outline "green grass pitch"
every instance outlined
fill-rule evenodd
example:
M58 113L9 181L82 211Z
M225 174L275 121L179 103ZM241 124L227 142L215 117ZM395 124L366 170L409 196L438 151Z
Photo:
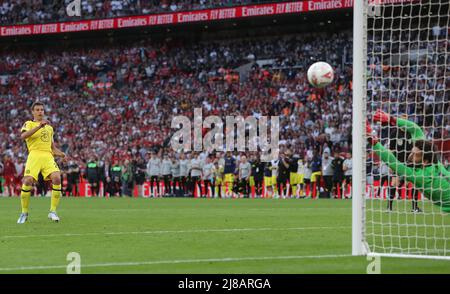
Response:
M81 255L81 273L176 273L180 274L201 273L285 273L289 274L312 273L365 273L369 262L365 257L351 257L351 201L338 200L256 199L187 199L167 198L163 199L97 198L62 198L59 211L61 223L51 223L47 218L50 198L31 198L30 220L24 225L15 224L19 214L20 199L16 198L0 198L0 274L15 273L65 273L68 263L67 254L75 251ZM381 273L450 273L450 261L389 258L382 257L381 262Z

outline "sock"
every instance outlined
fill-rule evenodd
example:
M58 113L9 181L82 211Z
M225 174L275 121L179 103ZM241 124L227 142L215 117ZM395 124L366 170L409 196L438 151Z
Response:
M51 206L50 211L55 212L59 203L61 195L61 184L59 185L52 185L51 203Z
M23 184L21 189L21 203L22 213L28 213L29 208L29 204L32 188L32 186L28 186L24 184Z

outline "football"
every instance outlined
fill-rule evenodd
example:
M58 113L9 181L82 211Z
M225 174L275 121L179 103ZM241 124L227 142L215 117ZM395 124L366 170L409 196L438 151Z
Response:
M333 82L334 76L334 71L330 64L329 64L325 62L316 62L310 66L307 72L307 77L310 84L314 87L318 88L322 88L328 85Z

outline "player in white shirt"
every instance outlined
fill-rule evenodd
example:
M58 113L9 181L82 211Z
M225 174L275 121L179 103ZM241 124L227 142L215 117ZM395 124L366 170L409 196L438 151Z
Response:
M344 174L345 178L346 188L349 186L351 187L352 181L352 154L350 153L348 153L345 160L344 161L343 166ZM347 189L344 189L344 195L346 198L346 191Z
M200 182L202 174L202 169L203 163L201 160L198 152L193 152L191 161L190 162L190 168L189 170L190 174L191 188L190 190L193 197L196 193L199 198L201 191L201 184ZM198 188L197 192L194 190Z
M299 183L300 189L297 197L304 197L304 188L306 169L307 169L306 164L301 157L298 161L298 167L297 172L299 176Z
M204 183L204 187L205 195L202 195L202 197L207 197L209 192L210 190L211 192L211 197L212 195L213 186L214 178L214 166L211 159L212 158L206 157L202 169L202 179Z
M241 155L241 160L239 166L239 182L240 190L244 192L244 197L248 199L250 192L249 180L251 175L251 169L252 169L251 165L247 160L246 156L244 154L242 157Z
M147 174L149 175L150 179L150 186L151 194L154 198L156 195L156 191L157 191L158 195L160 195L159 181L161 169L161 160L157 154L153 151L151 153L151 157L147 165ZM155 192L154 186L156 185L156 190Z
M181 191L182 189L183 195L181 196L186 196L188 193L188 177L189 165L189 161L184 153L181 153L179 157L179 167L180 171L179 172Z

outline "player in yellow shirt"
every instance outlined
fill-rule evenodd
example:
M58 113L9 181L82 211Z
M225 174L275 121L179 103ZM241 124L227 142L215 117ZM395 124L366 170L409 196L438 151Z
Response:
M60 220L56 212L57 207L61 196L61 176L59 168L54 159L54 155L66 159L66 155L60 150L54 146L53 139L53 130L48 121L44 119L44 104L40 102L35 102L31 107L33 117L33 121L26 121L21 130L21 138L25 140L29 152L25 168L24 176L22 181L21 202L22 212L17 223L22 224L28 220L29 204L33 183L37 182L39 173L42 173L44 180L52 180L52 185L51 206L48 218L56 222Z

